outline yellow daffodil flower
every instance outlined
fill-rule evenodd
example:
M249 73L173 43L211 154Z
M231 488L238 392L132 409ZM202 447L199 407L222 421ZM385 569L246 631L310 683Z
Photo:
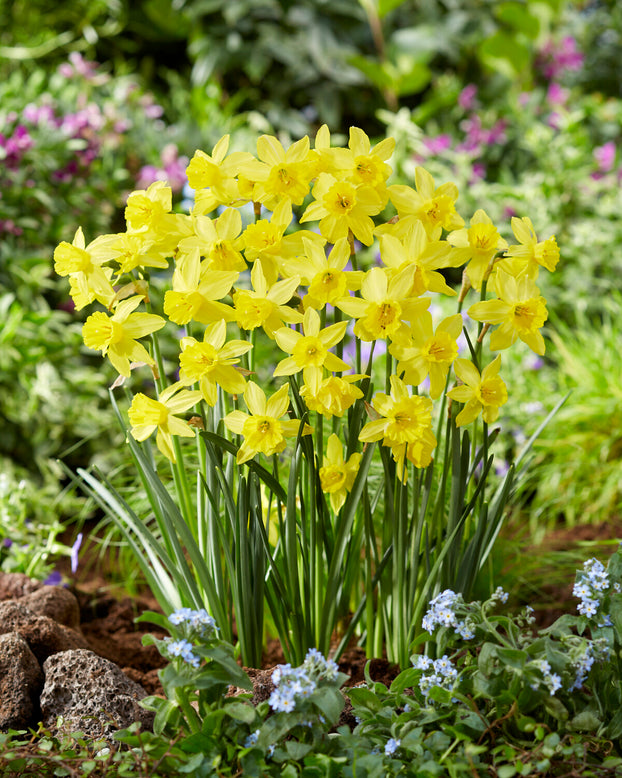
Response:
M116 235L108 247L109 253L107 259L111 259L119 264L118 276L129 273L136 269L151 268L164 269L168 267L166 252L151 240L146 239L145 234L124 232Z
M243 376L234 366L240 361L236 357L248 352L253 346L246 341L233 340L226 343L226 323L221 320L206 328L202 343L189 336L181 339L180 370L179 376L183 384L187 385L199 382L202 397L208 405L213 406L217 403L217 387L219 386L230 394L242 394L246 383Z
M392 172L391 168L386 162L392 155L395 149L395 140L391 138L385 138L372 149L369 137L360 128L350 127L348 147L351 157L351 169L348 175L348 180L352 181L356 186L367 186L374 190L380 198L383 208L388 201L388 194L386 182Z
M507 249L508 244L500 235L490 218L483 209L478 209L473 216L470 223L470 227L453 231L447 237L447 241L455 247L455 255L459 265L469 262L466 268L466 274L473 288L480 292L482 283L487 276L492 261L498 252Z
M499 407L507 402L508 395L505 383L498 375L501 363L501 357L499 354L480 374L476 367L467 359L457 359L454 363L454 370L462 385L456 386L447 393L448 397L466 405L456 417L456 426L462 426L468 424L475 420L480 413L486 423L493 423L499 415Z
M315 138L314 149L310 150L307 157L308 174L310 179L317 179L321 172L328 173L337 178L345 178L352 167L351 156L349 150L338 147L331 147L331 138L329 128L325 123L318 130Z
M249 200L240 191L239 183L236 178L239 165L253 159L252 155L247 152L234 152L227 156L229 146L230 136L225 134L216 144L213 148L211 156L200 150L196 151L186 170L189 186L193 189L198 190L195 195L194 215L209 213L220 205L232 206L241 204Z
M193 217L194 229L194 235L185 238L179 242L179 251L183 254L198 250L200 257L205 257L206 261L202 265L202 270L235 271L242 271L246 269L246 263L240 251L242 244L240 234L242 230L242 219L239 211L228 207L218 218L214 220L207 216L201 215Z
M326 241L319 235L308 230L297 230L290 234L285 234L293 218L290 200L282 200L275 209L270 219L261 219L254 223L247 226L242 236L245 257L249 263L261 258L263 271L267 281L270 285L276 283L280 272L287 277L299 275L298 270L291 270L289 266L293 259L303 253L305 240L313 241L321 251Z
M391 394L380 393L376 394L372 401L372 406L381 418L370 421L364 426L359 435L359 441L368 442L383 440L383 444L393 447L415 442L421 438L426 438L436 445L431 426L432 416L432 401L428 398L409 394L406 384L393 374L390 378L391 388Z
M524 268L529 278L535 281L537 277L541 266L550 272L554 271L558 263L560 254L555 236L551 236L547 240L539 242L532 223L528 217L521 218L513 217L511 221L512 230L520 245L510 245L506 253L507 260L500 262L499 267L517 276Z
M389 280L384 269L376 267L367 272L361 285L361 297L343 297L336 302L337 307L357 320L353 333L362 340L369 341L392 337L402 324L402 320L411 321L420 315L429 306L430 298L414 298L410 296L416 267L411 265L396 274Z
M166 291L164 299L164 313L176 324L183 325L193 320L206 325L218 320L231 321L235 318L232 307L218 301L228 294L240 274L236 271L226 271L208 270L202 273L198 249L194 249L187 254L179 256L172 280L173 289Z
M525 272L517 278L498 268L495 275L495 287L499 299L477 302L468 309L468 316L477 321L501 325L491 333L490 346L491 350L501 350L509 347L519 338L524 342L537 354L544 355L545 345L540 329L548 318L545 299L540 295L538 288Z
M303 384L300 390L300 394L309 410L328 417L334 416L341 417L354 403L358 399L363 397L363 392L352 383L366 377L361 374L353 374L342 377L334 376L322 379L314 373L310 377L310 382Z
M186 422L175 415L187 410L201 400L201 393L180 388L182 383L178 382L166 388L159 396L157 401L141 393L135 395L128 413L129 418L132 425L131 434L137 440L142 442L157 430L156 443L159 450L172 462L176 463L172 440L173 435L185 437L195 437L195 432Z
M244 440L238 451L237 463L242 464L260 453L270 456L283 451L286 445L286 438L296 436L302 423L297 420L281 420L289 408L288 385L285 384L267 400L265 394L256 383L248 381L244 393L244 398L250 414L239 411L231 411L223 420L225 425L230 431L243 436ZM305 423L302 434L310 434L313 430Z
M111 283L112 269L102 267L103 262L110 258L107 252L110 246L116 240L116 235L105 235L97 238L86 246L83 230L80 226L76 231L72 244L64 241L57 246L54 252L54 268L56 273L61 276L69 276L71 285L71 294L78 311L96 299L104 305L109 305L114 297L115 293Z
M360 289L364 273L360 271L345 271L351 254L350 245L346 237L337 241L327 256L323 246L316 241L312 242L303 238L304 256L289 261L283 268L287 275L299 275L301 283L307 285L307 293L303 299L303 307L321 310L328 304L335 305L336 301L345 296L351 291Z
M299 278L295 277L277 282L269 287L263 272L261 260L256 260L251 272L252 290L238 290L233 294L234 315L239 327L248 330L252 330L262 326L268 336L273 340L275 331L283 327L284 323L300 323L303 318L303 314L285 304L291 300L299 284Z
M161 181L156 181L149 186L147 190L138 190L133 192L128 196L125 211L125 218L129 232L158 232L163 222L163 217L170 213L172 206L172 189Z
M352 454L347 461L344 460L342 443L336 434L331 434L328 440L326 453L323 466L319 469L319 474L322 491L328 494L333 512L337 514L345 502L347 494L352 489L360 464L361 454L357 453Z
M461 333L463 324L461 314L456 314L446 318L440 322L435 333L431 314L426 310L422 315L412 322L406 338L398 340L390 348L390 353L399 360L397 371L399 374L404 373L403 380L407 383L418 387L429 373L430 379L430 397L435 400L441 395L445 387L448 372L451 365L458 355L457 339Z
M142 345L136 339L152 333L165 326L165 320L159 315L133 312L144 299L140 294L119 303L112 317L103 312L97 312L89 316L83 326L82 332L85 345L89 348L102 351L102 355L107 357L118 372L125 377L130 377L130 361L141 362L151 365L155 364L153 359Z
M340 372L350 369L349 365L329 350L343 339L348 325L347 321L337 323L320 330L320 316L314 309L309 308L305 313L302 324L304 335L290 328L281 328L275 332L275 339L278 346L291 356L279 362L273 373L274 377L292 375L302 370L305 383L310 383L313 374L321 379L323 375L324 368L331 372Z
M423 167L416 167L415 176L416 189L403 185L394 185L389 187L389 197L396 208L400 219L409 216L414 216L422 222L430 239L435 240L439 238L443 229L448 230L454 230L463 226L463 220L457 213L455 209L455 202L458 197L458 189L454 183L448 182L436 188L433 177Z
M414 266L415 270L410 296L416 297L428 291L441 293L451 296L457 295L454 289L448 286L442 274L436 271L440 268L455 267L463 263L457 262L451 246L445 241L428 240L422 221L409 217L396 223L394 233L382 232L379 239L382 262L392 275L409 266ZM401 237L397 236L398 230Z
M237 166L240 175L254 182L252 199L263 204L269 210L273 210L279 202L286 200L295 205L301 205L309 190L309 176L306 161L309 150L309 137L305 136L285 150L276 137L263 134L257 141L257 153L259 160L253 159Z
M333 243L348 236L349 230L359 240L366 245L372 245L374 224L371 216L379 213L383 206L380 197L370 186L357 186L351 182L337 179L327 173L321 173L313 189L314 202L309 205L300 219L301 223L312 220L319 220L320 231L327 240Z

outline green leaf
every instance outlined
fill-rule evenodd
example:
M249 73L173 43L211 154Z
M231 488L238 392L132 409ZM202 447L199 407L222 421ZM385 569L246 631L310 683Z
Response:
M354 705L364 707L374 712L376 712L380 710L382 706L381 700L370 690L365 687L357 687L346 690L348 696Z
M375 85L381 91L392 87L393 81L391 74L387 71L386 67L376 60L365 57L361 55L353 55L348 58L348 63L359 69L371 83Z
M405 0L378 0L377 9L378 15L381 19L389 13L397 8L405 2Z
M606 729L606 736L611 739L615 740L622 737L622 709L619 708L613 716Z
M521 74L530 66L531 53L528 47L517 40L515 36L499 31L481 43L478 52L480 58L484 65L491 69L502 73L507 77L512 79Z
M390 688L391 692L398 694L409 688L413 688L417 682L420 674L420 671L413 667L410 667L400 673L392 682Z
M312 748L312 744L303 743L293 740L285 742L285 748L289 757L294 760L298 761L304 758L309 753Z
M494 13L499 21L514 28L515 30L524 34L529 38L534 39L538 36L540 29L540 24L538 19L530 14L523 4L516 2L503 2L493 4Z
M506 764L498 767L496 771L498 778L512 778L517 772L517 768L513 765Z
M328 723L333 724L338 720L345 704L345 700L341 692L333 687L322 687L310 697L313 702L322 713L326 719Z
M246 723L251 724L255 721L256 715L255 709L252 705L239 702L229 702L227 699L224 709L225 713L232 718Z

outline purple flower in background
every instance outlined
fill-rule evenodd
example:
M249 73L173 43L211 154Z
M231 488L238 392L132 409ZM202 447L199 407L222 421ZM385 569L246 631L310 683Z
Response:
M71 52L69 55L69 61L60 65L58 70L61 75L68 79L78 76L94 84L101 84L106 82L109 78L108 74L98 73L99 63L85 60L79 52Z
M137 183L137 187L145 190L148 186L156 181L165 181L170 185L173 192L181 192L186 184L186 178L185 171L188 164L188 158L184 156L179 157L177 145L173 144L168 144L162 149L161 156L162 167L158 167L151 165L146 165L141 168L138 175Z
M506 132L507 122L503 119L499 119L488 132L486 138L486 143L489 145L497 145L505 142L506 138Z
M5 548L9 548L13 545L13 541L9 538L4 538L2 542L3 547Z
M76 540L73 545L71 549L71 569L72 573L76 573L78 566L78 556L79 550L81 546L83 538L83 533L78 533Z
M452 140L450 135L445 133L437 136L424 139L423 144L427 152L431 155L438 155L450 148L451 148Z
M532 370L536 371L541 369L544 365L544 361L541 357L534 353L529 355L523 360L523 364L526 369Z
M5 151L5 158L7 167L15 169L18 166L23 154L33 146L34 142L27 129L24 125L18 124L13 131L13 134L8 138L0 133L0 146L3 146Z
M610 172L613 168L616 156L616 145L612 140L603 145L594 149L593 155L598 165L599 171L603 173Z
M539 66L544 76L548 79L553 79L566 72L577 71L581 69L584 60L584 56L577 48L576 40L571 36L565 36L561 42L557 43L550 39L541 50L538 59Z
M37 105L33 103L29 103L23 108L21 116L23 120L33 125L51 125L53 126L57 124L57 118L51 105L45 103L42 105Z
M62 580L62 576L60 572L55 570L42 582L46 585L57 585L61 584Z
M479 162L477 162L472 165L472 175L471 179L469 183L473 183L477 180L483 180L486 175L486 168L484 164Z
M551 105L565 105L569 97L569 93L567 89L565 89L555 82L551 82L547 90L546 99Z
M505 459L500 461L496 461L494 467L496 476L502 477L505 476L508 472L510 468L509 464Z
M3 232L17 236L23 235L23 229L14 223L13 219L8 219L6 220L0 220L0 233Z
M548 126L555 130L560 130L560 123L561 117L559 113L554 111L548 116L547 121Z
M465 111L471 110L474 106L477 93L477 86L474 84L469 84L463 89L458 97L458 105Z

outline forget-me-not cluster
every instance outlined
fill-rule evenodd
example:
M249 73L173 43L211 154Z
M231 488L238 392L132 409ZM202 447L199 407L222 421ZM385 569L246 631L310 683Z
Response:
M177 640L169 638L166 642L166 652L171 658L179 657L194 668L198 668L200 664L200 658L194 651L193 640L210 640L215 636L218 629L213 618L203 609L193 610L184 606L170 614L168 618L169 622L175 626L180 627L184 637Z
M460 619L455 610L464 603L463 596L448 589L442 592L430 602L429 607L422 621L422 627L431 634L437 626L453 628L462 639L469 640L475 636L474 625L469 618Z
M573 590L573 595L581 601L577 607L579 614L592 618L596 616L604 598L611 586L608 574L603 564L595 558L591 558L584 563L583 570L577 577ZM611 625L610 617L605 614L599 626ZM617 591L621 590L619 584L615 584L613 588Z
M416 658L413 666L424 671L421 676L418 683L420 689L426 698L433 687L438 687L450 690L452 689L457 679L457 671L450 659L447 655L443 655L441 658L433 660L427 656L421 655Z
M529 666L536 667L540 670L542 676L542 680L537 680L531 683L531 688L536 690L543 687L548 690L550 695L553 696L557 690L561 689L562 683L561 678L559 674L553 672L549 662L545 660L536 659L531 662Z
M325 659L317 649L310 649L307 654L303 663L300 667L292 668L291 664L279 665L272 674L272 678L275 688L269 699L270 706L274 711L290 712L294 710L298 701L308 697L316 690L319 680L336 680L338 673L338 666L334 661Z

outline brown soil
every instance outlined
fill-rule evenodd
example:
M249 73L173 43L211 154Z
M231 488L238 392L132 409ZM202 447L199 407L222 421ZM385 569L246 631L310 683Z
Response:
M70 588L80 603L81 617L81 629L91 649L99 655L116 663L133 680L142 685L149 694L163 695L163 690L157 675L159 669L167 664L154 646L142 646L143 634L152 634L162 639L165 635L160 628L147 622L135 623L136 617L146 611L162 612L157 602L146 594L136 598L123 597L119 600L106 590L103 579L90 579L86 587L76 586ZM352 686L364 682L364 670L367 660L363 649L355 646L346 651L338 662L340 670L350 677L345 686ZM388 686L399 672L399 667L383 659L371 659L369 669L371 678ZM278 640L270 640L263 655L261 670L268 670L286 661ZM248 672L252 677L256 674L255 670Z

